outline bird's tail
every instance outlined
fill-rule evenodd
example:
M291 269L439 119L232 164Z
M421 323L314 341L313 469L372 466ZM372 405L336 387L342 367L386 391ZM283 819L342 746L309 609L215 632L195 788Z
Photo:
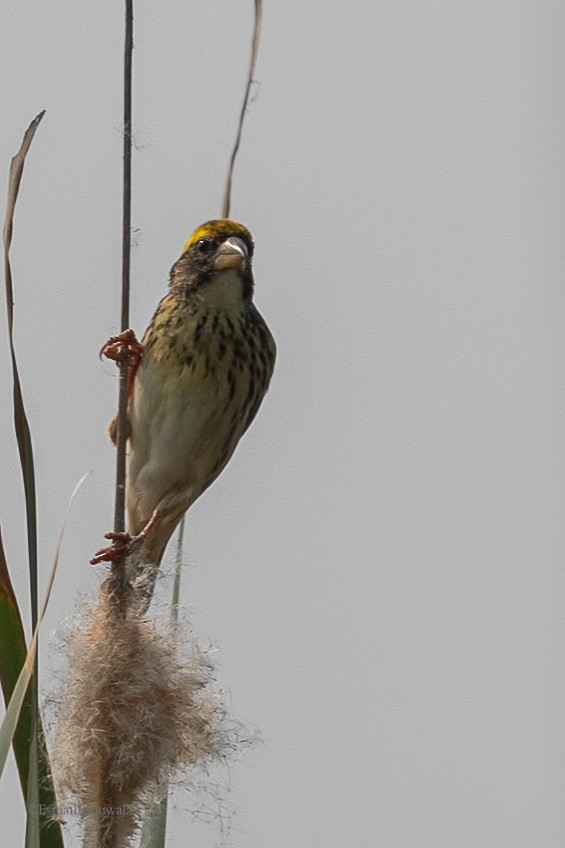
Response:
M160 567L168 542L181 518L176 518L173 522L170 518L164 517L158 520L143 541L141 548L130 555L127 565L129 580L136 592L141 613L145 613L150 605L154 592L156 582L159 575Z
M156 583L160 568L160 563L146 563L138 562L131 571L130 581L136 594L140 611L142 615L146 612L150 605L153 596Z

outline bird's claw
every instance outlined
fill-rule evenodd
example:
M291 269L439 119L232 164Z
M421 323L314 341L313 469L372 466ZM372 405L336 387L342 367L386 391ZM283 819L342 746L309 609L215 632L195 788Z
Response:
M144 349L141 343L137 339L133 329L128 329L115 336L111 336L101 349L99 353L100 359L104 356L114 361L120 366L123 362L127 362L127 382L128 400L132 393L135 377L141 360L143 356Z
M90 561L91 566L104 562L112 562L126 558L139 549L147 537L154 529L161 519L160 514L156 509L144 528L136 536L126 532L110 531L106 533L104 537L112 542L113 544L103 548L96 552Z
M117 335L111 336L108 340L102 347L99 353L100 358L105 357L110 359L119 364L126 358L135 369L143 356L143 347L137 339L133 329L128 329Z
M90 560L90 565L95 565L104 562L113 562L124 559L130 555L140 546L143 541L144 536L133 536L126 532L119 532L111 531L105 534L105 538L111 540L112 544L98 550Z

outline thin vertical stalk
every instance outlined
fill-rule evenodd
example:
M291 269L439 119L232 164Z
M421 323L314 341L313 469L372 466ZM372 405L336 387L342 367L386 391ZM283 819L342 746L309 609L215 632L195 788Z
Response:
M230 157L221 210L221 218L228 218L230 213L232 180L235 163L240 144L243 124L253 81L261 31L263 9L262 0L255 0L255 16L251 47L250 60L246 87L238 124L235 140Z
M123 141L123 211L122 234L122 282L121 331L127 330L129 325L130 285L132 163L132 75L133 53L133 0L126 0L125 5L124 83ZM126 356L120 363L117 448L115 506L114 517L114 531L123 532L125 528L125 502L128 377L129 364ZM123 559L112 564L112 574L125 580Z
M180 524L178 535L174 582L173 589L171 612L171 617L172 623L176 626L178 622L178 616L180 600L180 591L181 573L183 554L183 547L185 528L185 515Z

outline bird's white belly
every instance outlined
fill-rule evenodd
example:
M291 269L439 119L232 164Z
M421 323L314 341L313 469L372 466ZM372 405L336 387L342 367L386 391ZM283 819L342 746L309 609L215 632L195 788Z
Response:
M180 375L165 379L161 367L149 361L139 372L135 384L130 412L131 431L128 461L129 492L128 507L146 521L162 499L172 494L185 511L211 482L210 477L218 463L220 446L229 445L226 463L235 449L240 433L235 433L230 411L225 411L227 385L214 379L195 379L188 369ZM224 462L213 477L222 469Z

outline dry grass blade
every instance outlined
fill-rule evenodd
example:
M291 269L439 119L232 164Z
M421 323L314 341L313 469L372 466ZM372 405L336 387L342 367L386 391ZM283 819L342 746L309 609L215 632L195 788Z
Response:
M6 705L10 702L20 672L26 658L27 650L24 630L18 605L8 570L2 539L0 531L0 680ZM29 694L23 708L24 718L17 725L12 739L17 766L24 797L27 792L29 765L29 731L32 708Z
M9 344L13 376L14 422L24 485L28 550L32 628L36 630L38 617L37 523L34 466L31 436L24 405L13 340L13 282L9 256L12 240L14 215L25 162L36 131L45 113L41 111L31 123L25 134L19 151L11 161L6 212L3 231L4 247L4 262ZM31 811L40 803L52 805L55 800L38 706L38 676L35 672L30 689L26 686L22 694L23 705L16 710L20 718L12 734L8 734L13 741L20 778L28 807L26 845L63 846L61 830L57 823L40 829L38 817ZM13 672L22 668L25 655L25 642L15 598L8 593L3 598L6 616L3 621L1 650L2 684L6 700L14 698L14 690L22 685L15 681ZM9 580L6 567L3 588L7 589ZM35 669L37 673L37 653L35 653Z
M24 405L13 340L13 284L9 254L12 238L14 213L26 157L39 124L45 113L45 109L32 121L25 134L19 151L11 162L6 213L3 232L4 244L4 263L7 305L9 343L12 365L14 388L14 421L24 483L27 519L32 624L34 628L37 620L37 569L36 506L33 453L30 432Z
M243 124L253 82L260 39L263 11L263 7L262 0L255 0L255 18L251 49L249 69L245 93L240 114L235 140L230 158L222 206L221 217L228 218L230 213L232 180L235 163L240 144Z
M41 609L24 664L21 670L0 729L0 774L4 766L5 761L22 706L27 688L33 672L38 640L39 628L44 617L49 601L59 560L62 542L72 503L79 489L88 475L84 475L79 481L75 487L68 503L58 541Z

